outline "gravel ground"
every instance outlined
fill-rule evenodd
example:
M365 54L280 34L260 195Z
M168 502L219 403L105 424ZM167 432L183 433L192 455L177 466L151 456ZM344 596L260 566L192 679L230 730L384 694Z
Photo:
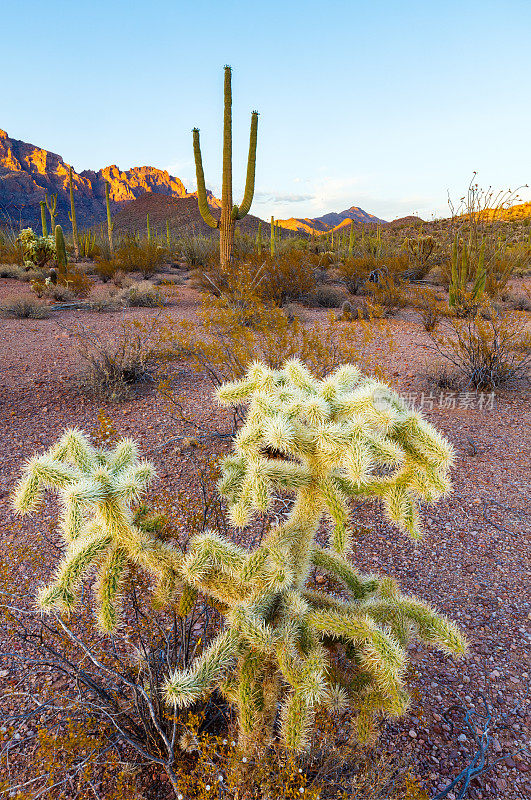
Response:
M410 759L432 794L446 786L472 759L478 747L464 721L465 710L482 711L482 696L492 709L490 760L502 759L470 786L468 798L531 798L530 724L531 548L529 520L531 395L526 386L507 389L493 397L468 394L441 397L439 392L431 394L425 378L427 336L421 326L406 314L403 319L390 321L394 342L393 351L381 353L386 374L395 386L417 403L423 398L423 410L429 420L453 443L457 456L453 473L454 493L425 512L426 535L416 546L387 525L377 503L365 503L357 511L356 522L371 529L371 534L360 530L353 556L362 570L394 574L404 589L425 599L458 622L470 640L470 655L464 663L456 663L423 648L411 647L412 670L417 691L410 714L385 728L380 746L392 741ZM172 474L177 454L170 448L159 448L170 436L180 433L162 400L149 391L116 405L97 404L77 392L73 378L81 369L72 327L76 322L109 337L125 319L148 319L159 313L155 310L133 309L117 313L61 312L46 320L0 320L0 431L0 508L7 527L0 544L5 561L14 538L27 537L29 551L37 527L32 521L12 522L8 495L26 457L49 446L67 426L77 425L90 434L98 428L97 411L103 407L121 435L132 435L146 451L154 450L153 458L163 487L176 490ZM218 417L209 399L210 385L184 368L179 376L179 389L189 408L210 424ZM176 302L165 311L175 321L193 318L199 297L189 287L178 287ZM13 565L14 588L37 582L41 576L29 574L27 563ZM0 280L0 298L19 292L21 285L6 279ZM324 312L310 312L309 321L318 323ZM458 788L448 798L458 797Z

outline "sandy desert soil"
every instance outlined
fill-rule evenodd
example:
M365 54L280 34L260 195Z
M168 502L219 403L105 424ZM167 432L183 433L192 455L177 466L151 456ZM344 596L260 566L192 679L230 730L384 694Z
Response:
M448 437L456 449L453 495L425 511L425 537L416 545L388 526L377 503L365 503L359 508L357 522L373 531L357 538L354 557L361 570L390 573L397 578L404 589L425 599L457 621L470 639L470 656L459 664L420 647L410 649L418 691L410 714L385 728L381 747L393 740L399 751L408 754L432 794L443 787L471 761L478 747L463 722L464 709L482 710L482 696L492 709L490 760L502 759L470 786L470 798L531 798L530 720L531 628L531 542L529 520L529 495L531 488L531 392L524 386L502 390L493 398L459 393L443 407L436 392L432 397L424 379L427 337L419 322L404 320L390 321L395 345L393 352L380 353L387 375L401 391L418 401L425 392L423 411L429 420ZM124 319L148 319L159 312L147 309L130 309L124 312L99 314L83 311L61 312L46 320L0 320L0 507L4 532L1 539L2 559L8 559L14 537L27 537L28 547L34 546L36 522L12 522L9 494L24 459L54 442L66 426L77 425L90 434L98 428L97 411L103 408L121 434L133 436L157 466L160 484L176 490L174 478L177 455L171 446L156 449L179 431L161 400L148 391L119 404L95 403L77 392L73 378L81 368L71 327L78 322L104 336L112 336ZM181 370L179 392L204 420L215 421L210 385L189 370ZM177 324L184 318L192 318L200 300L191 288L179 287L176 302L165 311ZM22 590L40 580L23 562L12 565L14 585ZM0 298L21 289L14 281L0 280ZM311 312L311 321L317 325L325 312Z

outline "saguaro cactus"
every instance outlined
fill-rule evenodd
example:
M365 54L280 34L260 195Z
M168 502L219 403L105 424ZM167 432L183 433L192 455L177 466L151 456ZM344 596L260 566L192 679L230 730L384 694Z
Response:
M200 145L199 129L193 128L193 142L197 181L198 203L201 215L206 224L213 228L220 228L220 259L222 267L226 267L231 263L233 256L235 222L245 217L250 209L254 193L258 118L258 111L253 111L251 117L250 139L245 190L241 206L233 205L232 192L232 107L231 68L225 65L224 80L224 114L223 137L222 204L220 219L215 219L208 205Z
M113 238L113 229L114 225L112 221L110 205L110 185L108 181L105 181L106 213L107 211L107 224L108 236L110 255L112 257L114 253Z
M59 270L63 275L66 275L67 269L67 256L62 226L58 225L55 228L55 243L56 259Z
M51 225L51 232L55 231L56 223L57 194L49 196L45 193L45 203L47 208L50 215Z
M261 255L262 251L262 225L261 220L258 224L258 229L256 239L257 254Z
M388 518L415 537L420 531L418 501L432 502L449 490L448 469L452 459L452 447L387 385L364 376L349 364L319 382L295 359L277 371L255 363L241 381L222 386L217 394L222 405L249 405L246 422L235 438L233 453L223 459L220 491L227 497L233 524L243 528L257 511L266 511L278 490L295 496L291 511L286 520L270 528L259 546L249 551L211 531L192 537L186 555L137 531L132 506L153 473L149 464L139 461L133 443L125 439L110 453L94 449L78 431L69 431L46 455L30 460L15 495L15 507L22 513L36 508L44 485L58 490L65 507L62 526L68 549L52 584L40 594L40 606L70 609L74 605L80 580L94 566L98 569L97 600L99 625L108 631L118 623L117 603L128 559L159 576L160 596L172 599L176 587L185 584L180 603L187 608L199 591L225 615L226 626L188 669L168 676L165 695L173 705L186 708L217 686L239 711L240 745L249 750L266 746L272 737L279 703L282 739L291 750L304 749L317 707L350 708L359 740L371 740L374 714L400 715L410 701L404 686L407 641L414 636L451 654L462 655L466 646L456 626L418 599L401 594L393 578L360 574L347 556L351 548L348 499L380 498ZM316 590L308 582L316 569L342 586L342 594ZM324 517L329 526L328 544L323 548L315 538Z
M46 218L46 204L44 200L41 200L40 203L41 214L41 218L42 236L45 237L48 235L47 225Z
M69 170L69 179L70 201L70 213L69 217L72 225L73 242L75 255L76 260L79 256L79 247L77 223L76 216L74 198L73 187L72 168L70 165Z

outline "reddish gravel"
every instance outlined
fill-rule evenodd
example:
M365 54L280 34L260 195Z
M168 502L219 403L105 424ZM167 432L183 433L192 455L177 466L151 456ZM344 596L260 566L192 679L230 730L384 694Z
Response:
M457 453L453 494L425 512L425 539L415 545L390 527L375 502L363 504L358 510L360 525L370 527L372 533L359 534L354 557L362 570L394 574L405 589L432 603L460 624L471 642L469 659L459 664L420 647L411 649L417 693L410 715L386 728L380 746L391 740L410 757L433 795L470 762L477 748L456 710L447 719L444 712L454 705L481 710L480 695L486 697L493 711L491 758L507 757L471 785L470 798L531 798L530 728L531 546L529 521L531 396L529 390L521 387L497 393L493 408L478 409L478 399L463 395L454 408L440 408L436 396L433 409L423 409L428 419L451 440ZM0 506L6 526L1 545L7 555L13 537L25 536L31 548L37 523L12 521L8 495L25 458L53 443L66 426L77 425L90 434L98 428L97 411L103 406L121 434L133 436L147 452L180 431L167 417L165 404L150 392L116 405L95 404L75 391L72 378L80 369L75 340L68 328L77 322L110 337L124 319L153 317L157 310L131 309L120 313L58 312L48 320L0 320L0 431ZM387 376L406 394L429 393L423 376L427 354L420 346L428 340L422 326L407 319L391 322L395 347L392 353L381 353ZM192 410L213 422L218 414L209 403L210 385L189 371L181 371L179 389ZM199 297L188 287L178 287L178 301L166 311L176 321L192 317ZM171 489L176 453L170 448L157 449L152 457L164 486ZM14 586L40 578L28 576L25 563L13 565ZM0 297L20 292L21 284L0 280ZM322 312L311 312L310 319L318 321Z

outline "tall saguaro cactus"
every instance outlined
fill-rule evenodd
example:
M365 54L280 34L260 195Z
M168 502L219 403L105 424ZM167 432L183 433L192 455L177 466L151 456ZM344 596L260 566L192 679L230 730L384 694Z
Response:
M74 246L75 258L77 259L79 255L78 233L76 216L73 189L72 168L70 165L69 170L69 180L70 202L70 219L72 226L73 242Z
M110 206L110 185L108 181L105 181L105 192L106 202L107 220L108 238L109 242L110 256L112 257L114 253L113 238L113 228L114 226L112 222Z
M220 228L220 260L223 268L231 263L233 256L235 222L245 217L250 209L254 193L258 118L258 111L253 111L251 117L250 139L245 190L241 205L233 205L232 188L232 105L231 68L225 65L224 83L223 163L222 182L222 207L219 221L212 214L208 204L200 145L199 128L193 128L193 141L196 170L199 209L204 222L212 228Z
M47 194L45 194L45 203L47 208L50 215L51 227L51 231L55 231L56 224L56 220L57 194L51 195L49 199Z
M46 217L46 204L44 200L40 201L41 216L42 236L44 237L48 235Z

